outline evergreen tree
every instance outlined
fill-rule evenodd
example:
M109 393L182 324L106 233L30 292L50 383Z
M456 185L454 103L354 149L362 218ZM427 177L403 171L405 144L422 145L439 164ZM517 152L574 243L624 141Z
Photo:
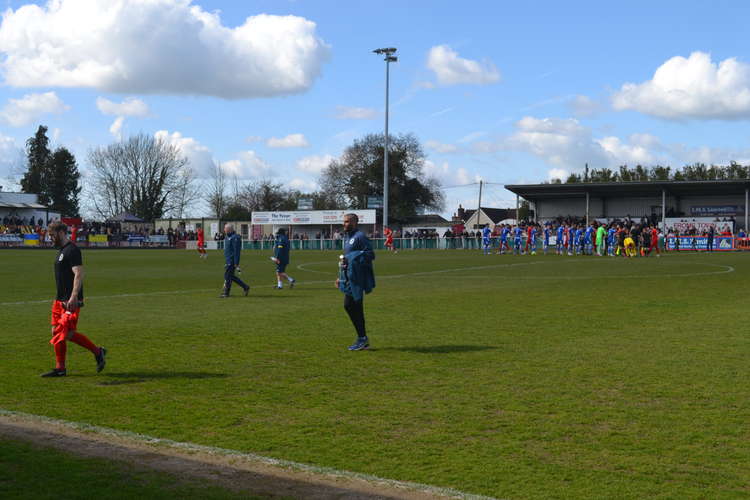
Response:
M68 217L77 217L79 214L79 194L81 190L79 183L80 175L75 157L70 151L63 147L60 147L54 151L48 163L48 171L50 182L49 189L49 193L51 200L51 208Z
M39 203L46 205L51 204L50 188L51 181L48 166L51 155L49 147L49 139L46 135L48 128L42 125L40 125L35 135L26 141L26 148L28 164L28 168L21 181L21 187L23 192L37 194Z

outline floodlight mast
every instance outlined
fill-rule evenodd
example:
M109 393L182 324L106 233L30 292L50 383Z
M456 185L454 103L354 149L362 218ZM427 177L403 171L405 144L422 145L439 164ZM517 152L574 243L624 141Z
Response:
M384 153L384 169L383 192L383 218L382 225L384 230L388 225L388 169L389 135L389 64L392 62L397 62L398 58L393 55L398 49L390 47L388 48L381 48L373 50L374 53L385 56L386 68L385 103L385 130Z

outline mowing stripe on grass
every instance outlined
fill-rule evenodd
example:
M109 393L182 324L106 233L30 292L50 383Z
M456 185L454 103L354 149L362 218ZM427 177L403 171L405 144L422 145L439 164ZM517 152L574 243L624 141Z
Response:
M731 266L701 262L688 262L693 264L720 268L722 270L705 272L668 274L628 275L619 275L565 276L514 276L513 280L581 280L609 278L614 279L655 279L681 277L694 277L725 274L735 272L735 268ZM470 271L517 267L553 263L549 261L533 261L524 263L504 264L465 267L419 272L388 275L378 275L376 279L399 279L403 278L425 276L464 271ZM215 289L192 289L190 290L181 290L133 293L99 296L89 296L88 299L103 299L168 295L200 293L215 291ZM6 306L40 304L52 303L52 299L41 299L26 301L0 302L0 306ZM327 261L302 264L296 266L299 270L321 274L334 275L338 273L326 271L319 271L308 269L304 266L319 264L331 263ZM566 260L554 262L556 264L563 263L570 264L575 263L610 262L606 260ZM334 280L296 281L296 285L330 284ZM276 288L276 285L264 285L269 288Z
M412 482L387 479L372 475L306 464L227 449L159 438L142 434L82 423L68 421L16 411L7 410L0 408L0 415L22 421L49 424L77 431L112 437L135 443L169 448L230 458L237 458L270 466L342 479L359 480L395 488L408 490L446 497L470 500L498 500L496 498L467 493L449 488L444 488Z

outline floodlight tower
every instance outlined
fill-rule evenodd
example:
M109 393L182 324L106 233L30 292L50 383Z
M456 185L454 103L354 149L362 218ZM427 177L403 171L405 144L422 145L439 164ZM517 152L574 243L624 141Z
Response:
M389 140L389 64L392 62L397 62L398 58L393 55L398 49L391 47L389 48L383 48L375 49L373 52L380 55L384 55L384 60L386 64L385 107L385 133L384 156L384 170L383 203L383 229L388 226L388 162Z

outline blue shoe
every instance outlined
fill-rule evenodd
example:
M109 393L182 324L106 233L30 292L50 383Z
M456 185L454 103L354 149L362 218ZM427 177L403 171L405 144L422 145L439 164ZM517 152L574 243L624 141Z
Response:
M348 348L349 351L355 351L364 350L368 348L369 348L369 339L366 337L360 337L362 338L358 338L356 342L350 346Z

